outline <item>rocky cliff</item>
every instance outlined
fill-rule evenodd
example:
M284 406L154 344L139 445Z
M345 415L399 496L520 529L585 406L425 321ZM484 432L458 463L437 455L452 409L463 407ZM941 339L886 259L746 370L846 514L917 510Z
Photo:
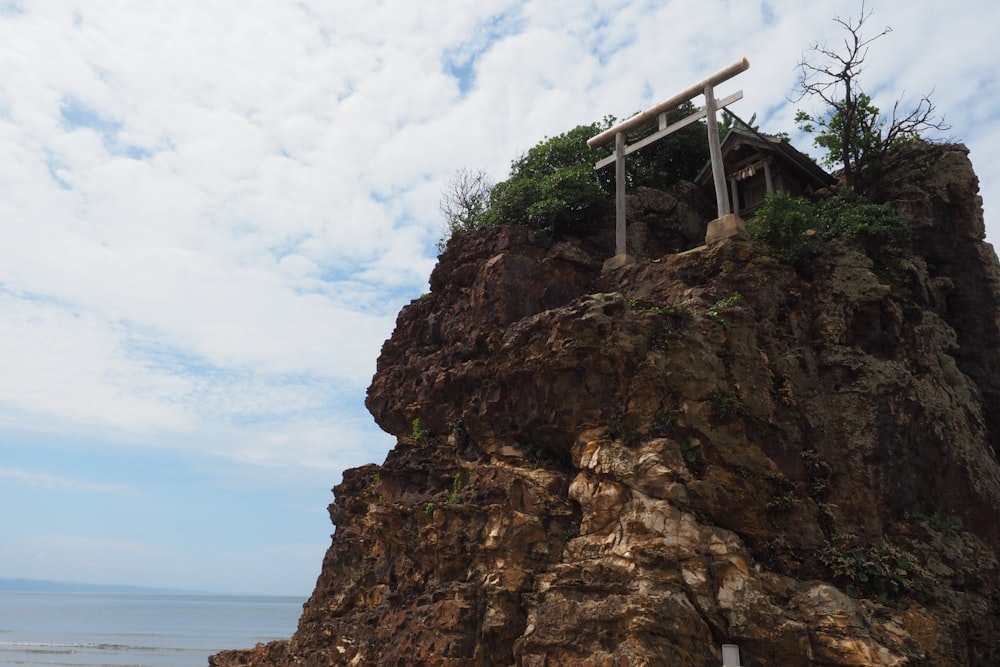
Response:
M346 471L329 512L337 530L294 638L212 657L212 665L545 665L721 665L721 644L738 644L744 666L835 665L1000 665L1000 464L1000 265L985 236L977 182L963 146L914 146L895 156L895 170L880 195L905 217L913 229L913 253L875 262L857 246L836 242L804 273L771 257L766 246L735 240L690 249L712 213L690 186L671 193L639 192L630 199L629 251L645 259L602 274L602 261L611 254L611 221L596 220L592 229L540 238L517 227L452 240L431 276L431 293L404 308L378 362L366 403L380 426L399 440L384 462Z

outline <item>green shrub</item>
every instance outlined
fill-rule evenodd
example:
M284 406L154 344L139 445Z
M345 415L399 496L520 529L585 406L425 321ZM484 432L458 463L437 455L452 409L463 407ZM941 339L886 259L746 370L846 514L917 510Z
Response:
M807 199L780 192L767 197L764 204L747 224L748 231L753 239L767 244L777 258L796 265L822 251L824 244L822 240L817 234L816 206Z
M561 448L550 449L541 447L533 444L517 441L513 445L524 454L530 464L535 467L540 467L568 471L572 470L573 464L571 452L567 449Z
M841 238L856 239L870 256L879 257L887 248L904 247L910 242L910 228L891 208L888 204L873 204L858 196L851 189L844 189L837 196L826 199L819 203L819 209L823 224L822 233L826 239Z
M727 329L729 329L729 324L723 316L720 311L736 307L742 302L743 298L738 291L729 297L718 300L715 304L706 311L706 316L720 324Z
M420 442L424 442L430 440L431 434L429 430L423 427L419 418L415 418L412 423L412 436L415 441Z
M617 119L609 115L601 121L578 126L560 135L545 138L512 162L508 178L490 187L485 173L460 170L442 192L441 209L449 233L472 231L502 225L523 225L545 231L572 225L586 219L595 207L609 201L614 191L614 170L611 166L595 172L594 164L611 153L613 147L605 146L593 151L587 145L587 140L614 125ZM626 162L626 186L631 187L643 186L664 189L681 180L694 178L708 160L704 124L693 123L629 156ZM678 120L696 111L690 102L667 114L669 123ZM627 141L632 143L657 130L655 123L628 133Z
M829 570L835 580L844 585L847 593L855 597L895 598L907 593L923 590L925 583L933 583L933 579L918 564L912 555L888 544L876 545L864 544L854 535L839 535L820 550L819 559Z
M747 226L753 239L770 245L775 256L801 268L811 258L823 252L829 241L839 238L856 241L873 259L883 259L889 249L906 247L910 238L909 226L886 204L873 204L858 196L850 188L844 188L836 195L814 203L805 198L779 193L769 196Z
M538 229L549 230L557 224L576 222L591 208L607 199L610 191L593 169L593 164L601 155L590 150L586 143L589 138L607 128L601 124L593 123L589 125L581 125L561 135L544 139L512 163L509 178L495 185L490 193L487 219L491 225L525 225Z
M610 414L608 426L602 435L605 439L614 440L619 440L628 446L634 446L638 444L640 440L640 434L625 427L624 418L620 412L615 411Z
M668 436L675 422L675 418L671 415L662 410L658 410L652 417L652 421L648 433L648 437L660 438Z
M832 472L830 465L814 450L810 449L799 453L802 459L806 470L809 495L815 499L820 499L828 490L830 479Z
M742 405L736 392L732 390L724 390L716 389L711 392L709 398L713 406L715 415L718 419L723 420L732 418L738 415L742 408Z

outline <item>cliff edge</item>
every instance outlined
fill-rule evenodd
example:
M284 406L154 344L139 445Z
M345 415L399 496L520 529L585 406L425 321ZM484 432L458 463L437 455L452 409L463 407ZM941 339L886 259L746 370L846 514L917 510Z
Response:
M686 186L669 193L637 192L630 200L630 251L646 259L602 274L600 263L610 255L611 221L597 218L592 229L537 238L525 228L503 228L453 239L432 274L430 294L404 307L383 349L366 403L379 425L399 440L384 462L346 471L329 511L336 530L312 596L292 639L212 656L211 665L515 665L532 666L720 665L722 644L738 644L743 665L1000 665L1000 307L1000 265L985 236L978 182L963 146L918 144L894 154L895 175L879 194L910 224L913 252L876 262L855 244L835 242L804 272L775 259L765 245L733 240L686 250L711 215L701 194Z

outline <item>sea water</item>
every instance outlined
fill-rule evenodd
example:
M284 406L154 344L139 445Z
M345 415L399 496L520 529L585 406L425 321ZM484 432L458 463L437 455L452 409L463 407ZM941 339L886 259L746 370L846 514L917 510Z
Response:
M59 667L96 666L207 667L209 655L228 649L251 648L255 643L290 637L295 630L304 599L289 597L270 597L75 593L0 592L0 666L14 665Z

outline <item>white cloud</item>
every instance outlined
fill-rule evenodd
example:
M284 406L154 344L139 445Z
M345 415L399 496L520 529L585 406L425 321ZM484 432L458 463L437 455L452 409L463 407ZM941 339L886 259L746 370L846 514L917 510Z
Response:
M230 6L185 2L137 7L48 3L2 19L0 146L8 157L0 171L7 195L0 204L0 276L7 294L9 344L46 347L12 363L26 382L20 393L12 380L0 381L8 406L55 411L69 422L85 418L97 404L115 405L116 422L202 429L209 416L192 408L186 396L271 391L300 406L290 375L362 389L399 305L420 292L434 260L430 254L440 228L436 202L444 182L461 166L486 167L500 180L510 160L542 137L611 113L621 117L658 101L742 56L750 56L751 70L723 87L746 92L736 111L745 116L774 109L766 129L790 129L795 106L784 101L795 81L794 63L813 40L839 40L836 3L619 2L386 4L331 8L324 3L254 3ZM990 57L970 57L952 38L950 49L925 49L921 38L933 25L942 38L979 36L979 46L991 44L982 21L943 10L902 11L899 2L886 2L869 22L874 28L896 20L896 30L873 45L868 76L871 90L917 94L937 85L938 104L979 147L972 157L991 161L997 133L980 124L992 118ZM152 360L141 355L160 346L171 353ZM970 78L981 86L976 92L955 84ZM172 368L163 361L171 356L188 361ZM45 377L64 382L49 390Z
M35 473L13 468L0 467L0 478L12 482L40 488L91 492L106 493L127 493L128 488L117 484L99 483L56 476L45 473Z

